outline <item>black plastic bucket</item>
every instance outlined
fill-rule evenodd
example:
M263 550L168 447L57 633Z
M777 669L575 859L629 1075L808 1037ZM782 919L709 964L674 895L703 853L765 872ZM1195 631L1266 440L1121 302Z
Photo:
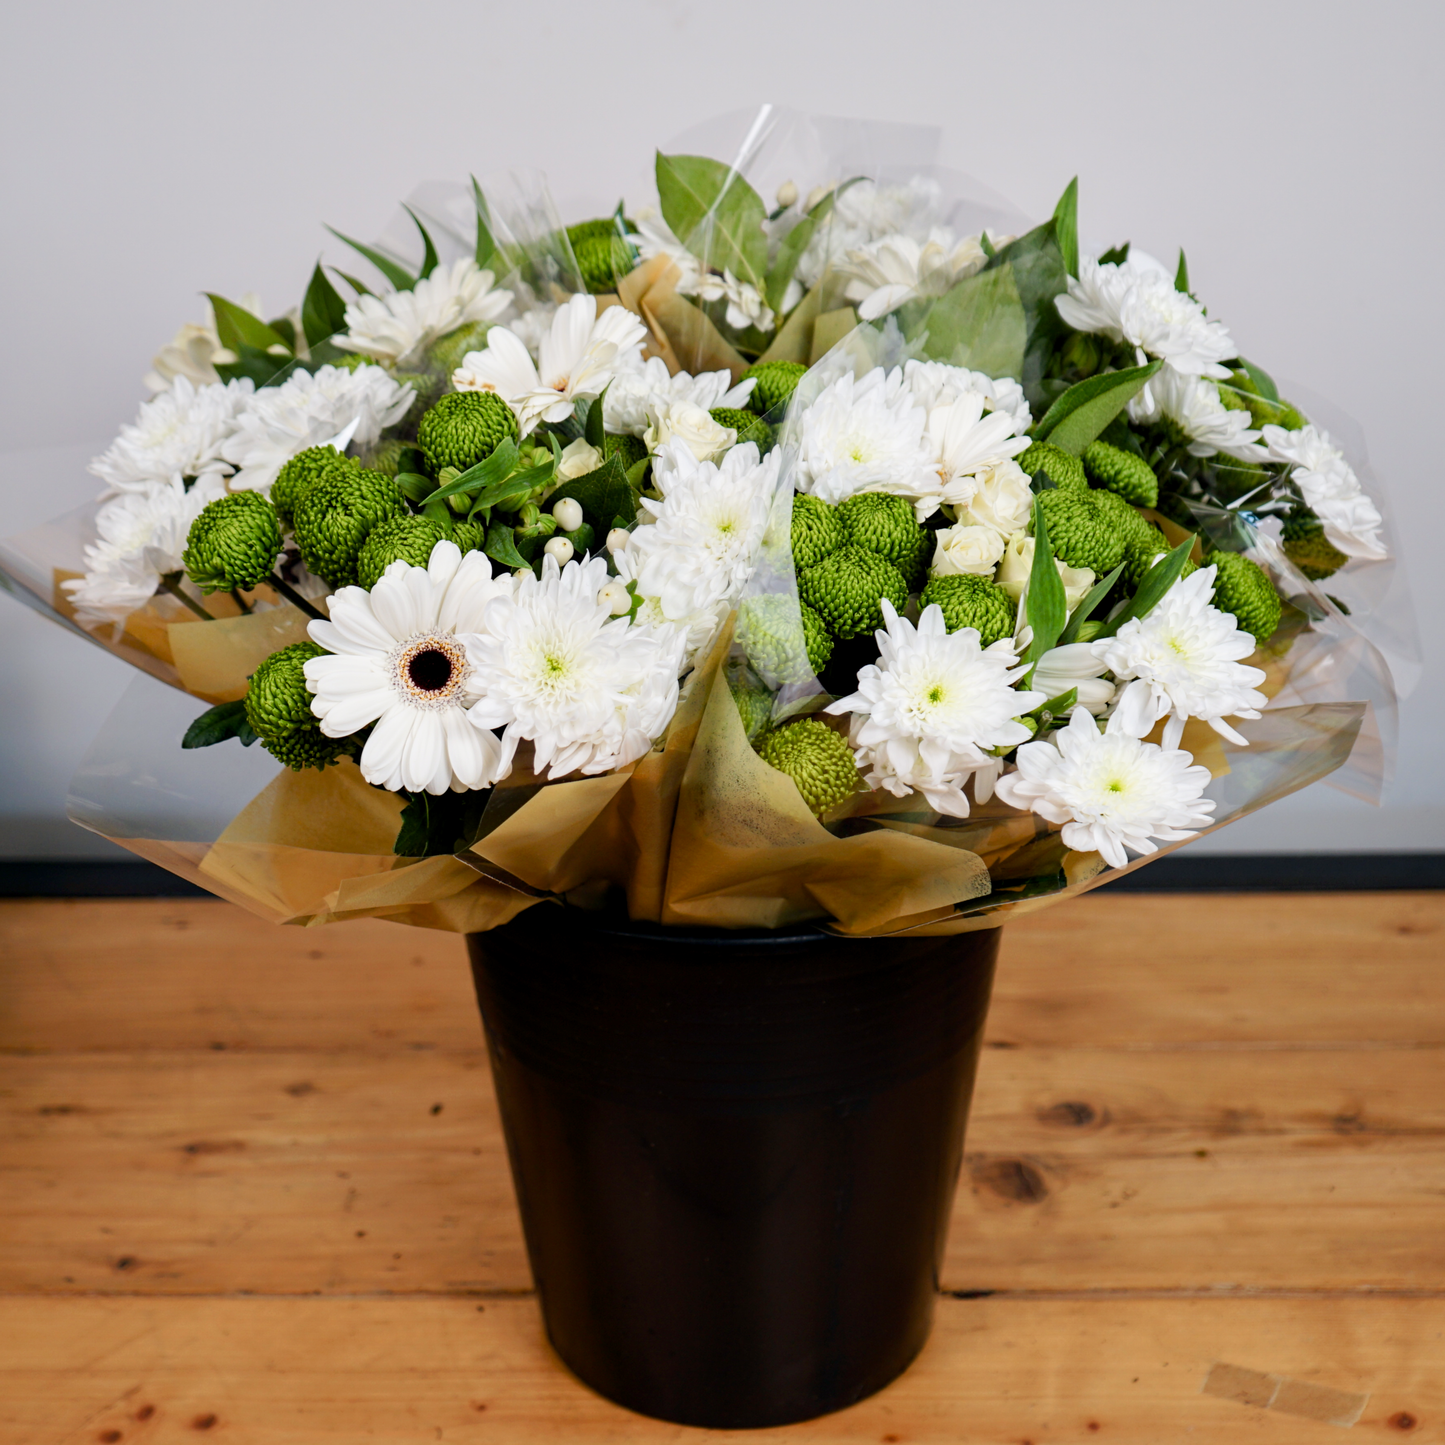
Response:
M590 1387L635 1412L697 1427L742 1428L785 1424L840 1409L880 1389L906 1368L928 1337L998 944L998 929L936 939L846 940L805 928L768 933L665 929L540 904L497 930L468 938L527 1245L548 1334L561 1359Z

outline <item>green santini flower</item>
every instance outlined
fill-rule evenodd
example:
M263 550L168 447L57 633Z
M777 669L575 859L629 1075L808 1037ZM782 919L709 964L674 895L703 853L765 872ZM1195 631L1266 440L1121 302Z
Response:
M1267 573L1255 562L1239 553L1217 550L1206 557L1206 563L1217 567L1213 604L1219 610L1234 615L1241 630L1249 633L1259 642L1267 641L1278 627L1282 616L1282 601Z
M798 682L822 671L833 653L833 639L817 612L805 603L798 603L798 616L801 622L801 649L793 611L793 598L781 595L764 595L745 599L740 605L737 638L755 670L775 687Z
M921 596L920 605L925 608L935 604L940 606L948 632L954 632L970 626L979 632L981 646L987 647L1013 633L1016 607L1008 592L987 578L970 574L931 578Z
M324 476L354 469L358 463L330 446L317 446L306 449L289 459L282 467L271 489L270 499L285 529L292 529L295 511L301 499L314 483Z
M853 753L844 737L817 719L806 718L785 725L765 735L757 747L758 754L768 765L790 777L810 810L819 817L858 790L859 780Z
M904 576L889 562L875 553L854 545L845 545L799 575L798 584L800 598L816 611L831 634L836 638L847 639L875 631L883 626L881 599L886 597L900 613L905 607L909 588Z
M1139 507L1154 507L1158 498L1158 480L1152 468L1140 456L1097 440L1087 446L1082 455L1083 466L1090 482L1119 496L1132 505Z
M1346 563L1349 558L1326 539L1322 522L1312 511L1304 507L1296 507L1286 518L1282 527L1281 540L1282 550L1309 580L1324 580Z
M893 565L902 575L910 587L917 585L929 552L930 532L916 522L913 504L908 499L895 495L874 492L856 494L839 503L836 512L845 534L845 542L873 553Z
M1033 478L1041 471L1045 472L1056 488L1082 490L1088 486L1084 465L1079 458L1048 442L1034 442L1015 459L1026 474Z
M412 566L425 567L429 561L433 547L447 536L446 530L430 519L417 515L404 515L389 518L378 523L367 536L358 555L357 572L359 585L369 590L378 582L388 566L397 561L403 561Z
M814 565L845 544L847 538L836 508L814 496L802 493L793 495L791 521L791 547L795 568L799 572Z
M336 739L325 737L311 708L312 695L306 685L303 667L310 658L326 655L323 649L312 642L300 642L281 649L262 662L251 677L245 703L246 719L266 750L295 772L308 767L323 768L355 750L355 741L351 737Z
M206 595L219 590L252 590L269 577L282 548L281 528L274 506L257 492L243 491L230 494L208 504L191 525L182 559L187 575Z
M786 405L808 368L799 363L786 361L772 361L755 364L744 371L739 380L757 379L748 401L749 407L760 416L767 415Z
M447 466L464 471L489 456L504 439L518 440L519 432L516 416L496 393L487 391L451 392L441 397L420 419L417 441L434 476Z
M394 480L378 472L354 468L345 473L326 475L309 489L297 507L294 524L295 539L307 568L334 588L358 583L357 566L361 549L373 528L387 519L409 515L406 504Z

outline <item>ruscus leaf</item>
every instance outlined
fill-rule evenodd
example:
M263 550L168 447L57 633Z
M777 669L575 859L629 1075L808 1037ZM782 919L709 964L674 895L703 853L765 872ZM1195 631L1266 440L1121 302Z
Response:
M1035 436L1077 456L1094 441L1161 367L1162 362L1155 360L1144 366L1092 376L1072 386L1052 404L1036 428Z
M333 235L355 250L382 272L398 291L408 291L413 289L417 278L411 275L406 269L377 249L365 245L337 231L333 227L327 226Z

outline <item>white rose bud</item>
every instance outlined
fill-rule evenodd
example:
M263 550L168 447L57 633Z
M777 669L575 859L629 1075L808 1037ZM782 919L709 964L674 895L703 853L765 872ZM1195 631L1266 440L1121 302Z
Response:
M613 528L606 536L606 546L609 553L614 555L625 549L630 538L630 532L623 528Z
M568 444L561 452L560 461L555 473L556 480L560 484L588 474L602 465L602 454L583 439L579 438Z
M598 602L608 607L612 615L617 616L624 615L631 610L632 598L624 584L614 579L604 585L599 591Z
M1029 478L1014 460L1006 460L975 473L977 488L961 519L976 525L990 528L1007 538L1027 528L1032 511L1033 501Z
M563 498L554 504L551 510L560 531L573 532L581 525L584 515L582 506L575 499Z
M835 189L836 181L814 187L810 192L805 203L805 210L811 212Z
M966 574L992 577L995 567L1004 554L1005 540L999 533L988 527L962 523L938 533L931 572L936 577Z
M792 206L797 202L799 195L799 190L797 186L791 179L779 186L776 195L776 202L778 207L786 209Z
M544 552L558 562L559 566L565 566L572 558L574 554L573 544L565 537L555 536L545 544Z
M1009 540L994 580L1016 601L1022 596L1031 573L1035 546L1034 538L1019 534ZM1071 568L1055 557L1055 564L1064 585L1067 605L1071 612L1089 591L1096 579L1092 570L1085 568Z
M689 401L656 401L648 405L649 424L644 439L649 452L655 452L670 441L679 441L686 445L698 461L712 460L736 442L736 430L719 425L705 409Z

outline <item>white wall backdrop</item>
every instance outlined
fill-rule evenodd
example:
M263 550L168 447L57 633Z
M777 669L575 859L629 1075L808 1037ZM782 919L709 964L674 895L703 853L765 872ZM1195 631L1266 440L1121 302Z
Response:
M942 125L943 159L1042 217L1077 171L1085 237L1127 240L1165 257L1185 243L1196 288L1253 359L1333 399L1360 420L1399 515L1424 638L1426 677L1403 707L1398 777L1379 810L1319 785L1196 846L1222 852L1445 848L1445 760L1437 743L1445 700L1434 596L1445 517L1441 416L1442 50L1445 11L1426 3L1127 3L974 4L959 0L729 6L684 0L493 5L480 0L252 0L242 3L84 0L12 11L0 64L4 143L0 245L5 331L0 351L0 532L19 530L88 496L83 464L134 411L150 357L183 320L203 318L201 291L256 292L276 312L298 299L317 254L343 260L321 222L366 239L417 182L524 164L549 169L559 194L635 195L655 145L714 113L771 100L811 111ZM67 777L130 676L126 667L7 600L0 601L0 856L81 857L110 849L64 820Z

